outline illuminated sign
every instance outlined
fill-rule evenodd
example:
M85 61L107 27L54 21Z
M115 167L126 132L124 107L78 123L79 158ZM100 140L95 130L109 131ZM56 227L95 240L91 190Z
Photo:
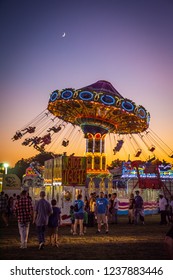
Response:
M64 156L63 158L62 156L62 184L66 186L78 186L85 185L86 181L86 157L77 157L71 156L73 157L68 157Z
M157 171L156 165L152 165L151 163L144 163L139 167L138 168L139 174L141 178L155 178L159 175L161 179L173 179L173 169L171 164L162 165L164 164L162 164L158 165L158 169ZM137 172L136 168L132 168L130 162L125 162L123 163L122 172L122 177L125 178L137 178Z
M37 176L37 175L34 170L30 167L29 166L26 170L26 171L25 175L28 176Z

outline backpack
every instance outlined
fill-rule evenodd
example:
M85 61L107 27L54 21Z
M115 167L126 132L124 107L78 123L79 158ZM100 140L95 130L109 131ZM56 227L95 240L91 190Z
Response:
M78 203L75 203L74 208L74 212L78 212L79 210Z

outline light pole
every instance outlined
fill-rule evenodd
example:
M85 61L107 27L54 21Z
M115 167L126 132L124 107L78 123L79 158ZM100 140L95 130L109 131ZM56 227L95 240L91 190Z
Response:
M7 170L9 166L9 164L8 163L4 163L3 166L4 166L5 174L6 175L7 174Z

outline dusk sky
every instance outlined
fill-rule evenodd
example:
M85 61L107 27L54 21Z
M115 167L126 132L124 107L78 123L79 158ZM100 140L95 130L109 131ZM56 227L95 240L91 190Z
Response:
M100 80L108 80L122 96L132 100L139 105L143 105L151 115L150 127L173 151L173 112L172 108L173 104L173 0L75 0L71 1L63 0L0 0L0 35L1 39L0 48L0 88L1 94L0 109L1 125L0 148L0 162L7 162L12 166L22 158L28 158L38 152L31 147L21 146L21 141L11 141L14 134L47 108L50 93L55 90L70 87L78 89ZM61 36L65 31L66 37Z

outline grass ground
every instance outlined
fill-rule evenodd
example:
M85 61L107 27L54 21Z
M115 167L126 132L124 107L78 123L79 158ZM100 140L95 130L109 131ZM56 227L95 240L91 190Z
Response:
M0 231L0 239L1 259L6 260L23 260L21 259L30 260L81 260L164 260L168 258L164 249L163 242L164 237L170 226L168 225L159 225L160 216L158 215L145 216L145 225L129 225L127 222L127 217L123 216L119 217L119 223L116 225L110 225L110 229L108 235L103 232L98 235L96 233L97 227L87 227L87 233L83 236L73 236L70 232L70 226L62 226L59 230L59 241L60 245L59 248L52 247L51 245L47 244L43 250L39 251L38 248L38 243L34 224L31 225L28 244L28 249L19 249L20 243L17 222L15 218L11 219L8 227L4 227L1 220Z

